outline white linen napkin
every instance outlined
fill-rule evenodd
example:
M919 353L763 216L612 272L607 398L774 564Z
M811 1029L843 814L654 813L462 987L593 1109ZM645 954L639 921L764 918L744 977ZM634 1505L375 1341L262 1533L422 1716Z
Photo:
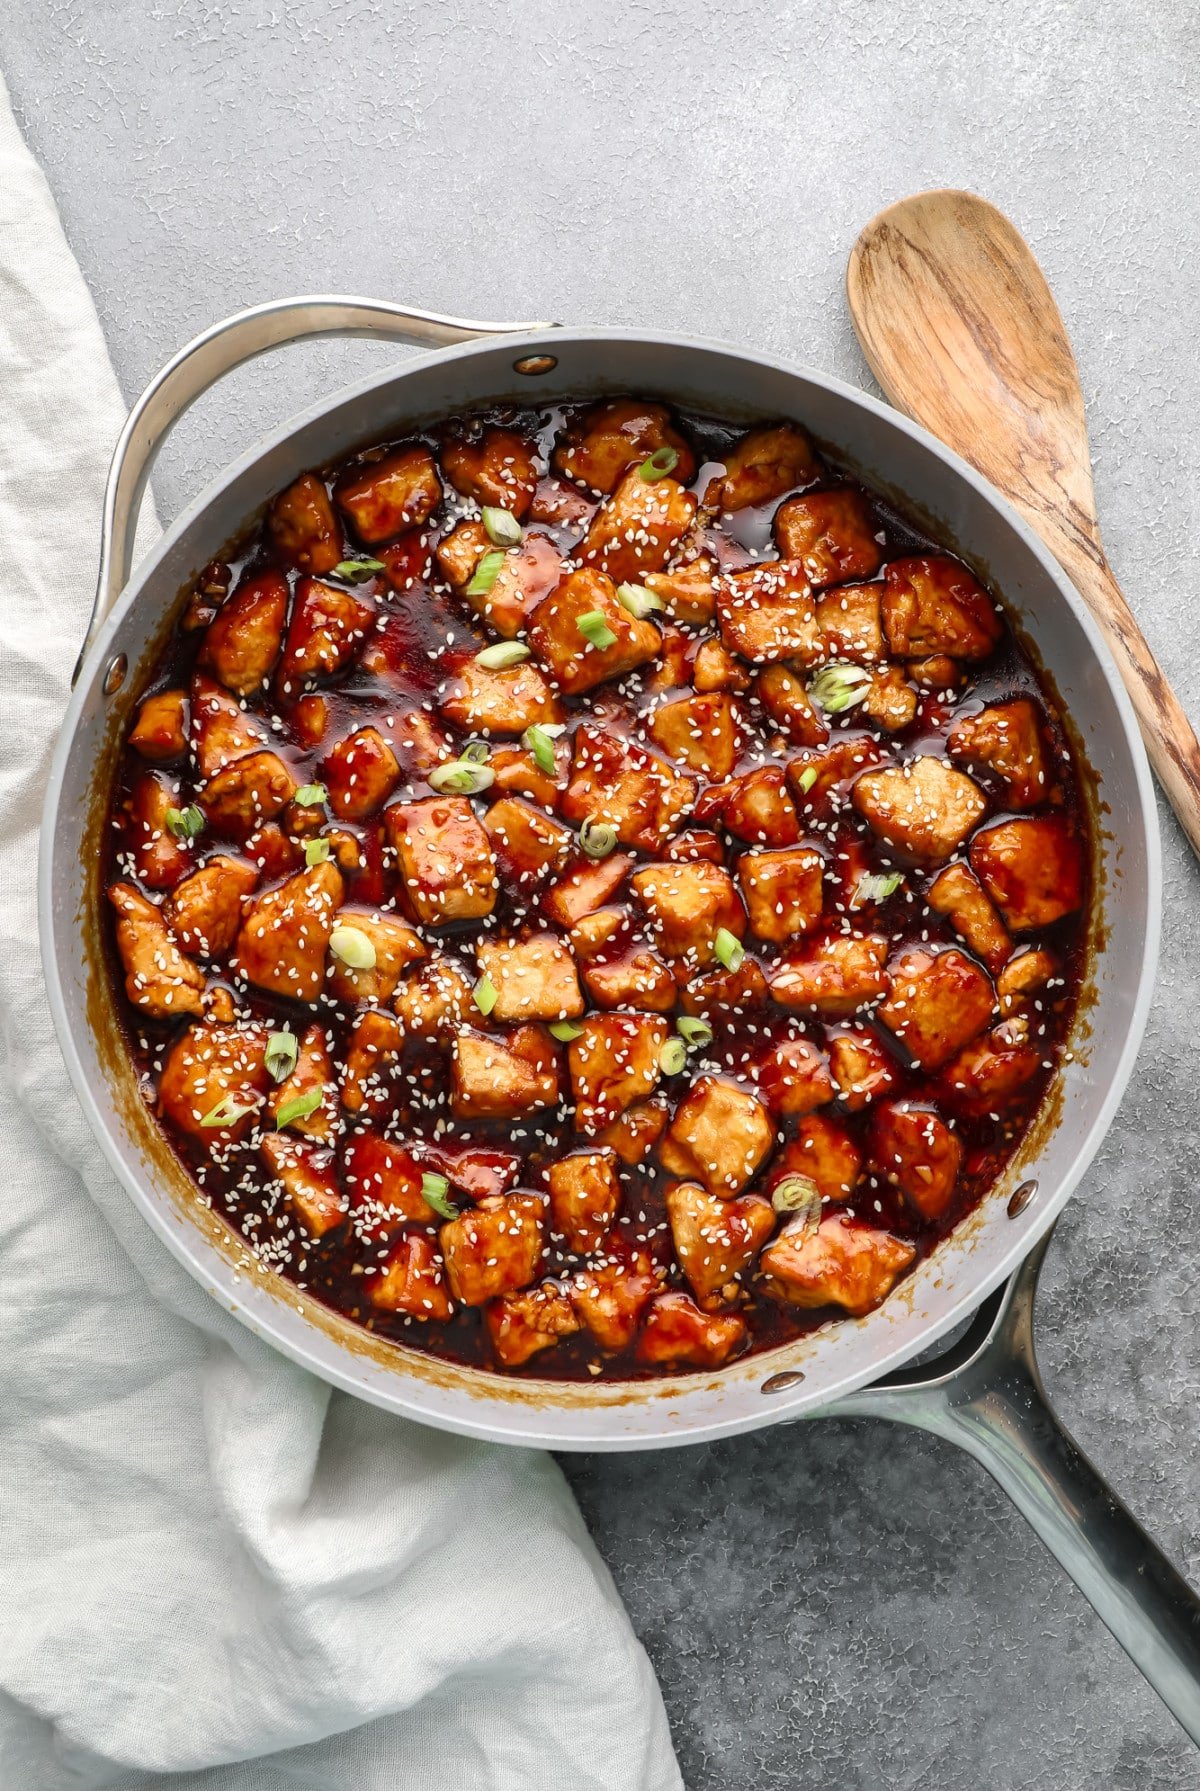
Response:
M173 1791L431 1791L540 1787L550 1791L663 1791L681 1784L655 1679L557 1468L546 1456L451 1438L390 1417L329 1388L274 1353L210 1301L150 1233L103 1162L68 1085L46 1006L34 918L38 828L46 771L91 597L104 471L124 413L95 314L43 179L20 139L0 81L0 1783L6 1791L137 1791L169 1782Z

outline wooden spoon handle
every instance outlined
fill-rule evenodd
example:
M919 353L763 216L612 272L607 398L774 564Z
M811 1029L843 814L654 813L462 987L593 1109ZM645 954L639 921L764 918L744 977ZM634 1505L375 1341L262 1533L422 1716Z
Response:
M1103 633L1133 703L1151 764L1194 850L1200 857L1200 741L1154 656L1103 553L1068 532L1043 530L1047 542L1076 586ZM1039 518L1026 512L1026 518L1036 530Z

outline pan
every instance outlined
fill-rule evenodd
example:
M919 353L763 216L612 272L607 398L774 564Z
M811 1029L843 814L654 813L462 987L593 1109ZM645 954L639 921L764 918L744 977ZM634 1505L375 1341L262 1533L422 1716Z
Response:
M750 351L663 333L466 322L369 300L321 297L280 301L246 311L196 337L157 377L134 407L116 450L106 496L97 601L49 778L39 871L39 919L48 995L64 1056L82 1105L111 1164L149 1225L213 1296L253 1331L327 1381L408 1418L480 1438L564 1450L623 1450L682 1445L823 1415L877 1417L923 1427L966 1449L1001 1483L1195 1741L1200 1742L1200 1602L1099 1476L1052 1413L1038 1374L1033 1338L1035 1280L1055 1221L1099 1148L1132 1070L1151 998L1159 931L1160 863L1154 793L1132 709L1107 651L1077 594L1040 542L983 478L918 426L842 382ZM1066 1061L1002 1186L874 1312L710 1373L582 1387L491 1375L374 1339L265 1270L250 1270L221 1221L195 1201L191 1184L141 1102L116 1020L100 941L100 836L120 741L137 691L191 579L299 473L458 410L497 403L545 404L628 391L742 421L795 419L870 486L892 496L998 589L1058 693L1095 782L1094 886L1089 983ZM319 334L402 340L428 350L317 405L232 462L131 573L133 526L154 454L177 416L227 370L278 346ZM930 1363L929 1351L955 1333L959 1340Z

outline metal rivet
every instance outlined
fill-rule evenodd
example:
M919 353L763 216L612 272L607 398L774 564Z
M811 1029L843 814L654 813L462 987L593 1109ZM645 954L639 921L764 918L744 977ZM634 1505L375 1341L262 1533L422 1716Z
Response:
M765 1395L769 1395L786 1391L798 1385L806 1379L803 1371L794 1370L776 1373L763 1382L760 1388L760 1392Z
M1029 1180L1020 1185L1013 1193L1007 1205L1007 1214L1010 1219L1015 1219L1025 1210L1038 1190L1038 1180Z
M116 694L122 687L126 676L128 667L127 656L121 652L109 664L105 673L102 687L105 694L110 696Z
M530 376L542 375L555 369L558 363L556 355L540 354L518 358L513 364L514 370L520 374Z

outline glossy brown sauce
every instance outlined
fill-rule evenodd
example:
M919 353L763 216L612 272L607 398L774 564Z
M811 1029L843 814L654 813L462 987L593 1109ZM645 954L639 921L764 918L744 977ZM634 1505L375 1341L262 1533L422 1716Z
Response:
M274 716L270 742L301 785L320 782L327 747L353 730L433 701L453 654L473 654L493 638L433 573L431 555L443 525L437 521L404 538L412 583L406 590L369 586L382 623L374 637L386 669L353 667L317 684L330 705L324 743L305 747L287 707L265 694L246 706ZM459 1306L448 1323L425 1323L377 1309L363 1299L363 1272L380 1254L345 1227L307 1241L267 1183L252 1143L221 1151L163 1126L204 1197L264 1261L375 1334L463 1363L497 1365L479 1310ZM847 1208L928 1252L985 1196L1008 1162L1058 1067L1082 976L1086 902L1081 910L1036 936L1059 959L1059 977L1039 998L1043 1068L992 1114L954 1119L964 1161L953 1201L936 1222L922 1220L897 1190L865 1168ZM497 1124L448 1119L446 1051L425 1039L411 1039L369 1126L399 1140L421 1138L439 1121L457 1141L512 1145L528 1159L518 1186L539 1188L539 1168L580 1140L564 1107ZM699 1069L733 1076L783 1038L805 1037L821 1048L839 1031L870 1032L884 1048L901 1078L893 1093L937 1100L937 1078L909 1068L892 1033L868 1014L843 1023L801 1018L769 999L747 1012L711 1016L715 1038L665 1090L681 1096ZM1007 627L996 653L971 670L952 712L1030 694L1040 705L1066 812L1084 838L1088 824L1064 731L1032 665ZM670 1287L684 1286L662 1200L668 1177L652 1154L641 1166L619 1170L625 1198L615 1229L630 1247L652 1253ZM832 822L801 816L802 837L826 851L829 885L852 889L866 856L871 870L910 867L879 843L848 802ZM951 710L940 694L923 693L912 725L889 737L851 712L830 718L831 735L870 736L898 757L943 753ZM840 1316L833 1308L803 1311L769 1296L747 1275L738 1308L749 1325L751 1350L770 1349ZM870 924L898 948L907 941L964 945L949 923L921 900L922 876L913 876L872 915ZM604 1357L586 1330L534 1355L525 1372L554 1379L630 1378L647 1373L629 1353ZM570 724L583 717L619 734L634 733L649 702L650 666L566 702ZM179 1028L146 1021L127 1001L114 949L113 986L147 1106L155 1105L158 1072ZM331 1005L314 1010L232 983L240 1013L300 1032L315 1016L327 1028L340 1062L354 1012ZM396 882L375 820L336 823L362 843L364 867L346 877L346 903L377 906L395 901ZM771 552L772 503L723 518L711 541L726 572ZM701 494L740 431L707 417L680 413L700 468L691 489ZM944 550L868 492L887 560ZM123 851L121 806L144 763L127 750L114 787L106 883L130 873ZM177 630L146 691L188 684L204 634ZM565 414L558 408L486 414L538 440L544 463ZM504 934L537 917L537 899L502 880L490 931ZM797 756L792 745L775 761L776 728L758 709L759 725L734 773ZM268 536L260 530L229 563L232 580L281 564ZM438 927L438 948L461 955L469 982L478 978L472 953L478 922ZM853 1113L837 1100L823 1109L865 1149L872 1108ZM191 766L173 769L180 808L195 800L201 781ZM551 1245L541 1273L555 1277L580 1267L580 1260ZM536 522L567 553L586 525L557 526ZM971 772L992 802L988 823L1004 817L1002 786ZM748 938L745 945L765 965L788 948ZM390 801L427 796L426 786L404 782ZM796 1120L777 1121L780 1144L795 1132ZM726 862L749 848L731 840ZM414 438L436 449L440 433ZM829 916L829 935L841 930L840 917ZM349 1138L362 1123L347 1116Z

